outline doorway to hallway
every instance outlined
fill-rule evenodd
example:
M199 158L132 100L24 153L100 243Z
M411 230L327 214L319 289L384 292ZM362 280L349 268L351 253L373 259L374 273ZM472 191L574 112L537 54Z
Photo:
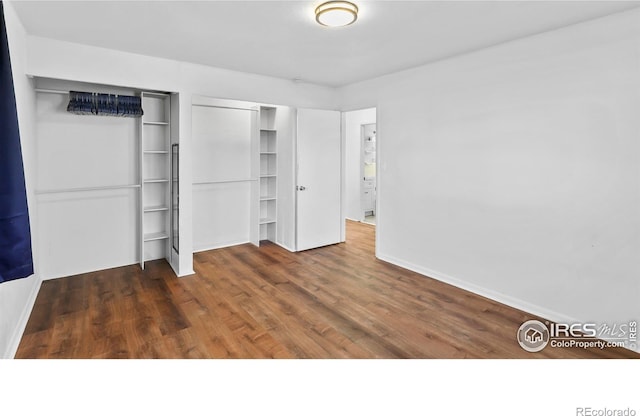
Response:
M345 220L355 221L372 226L379 224L378 201L378 172L377 165L378 159L377 136L377 111L375 107L366 109L344 112L342 116L343 136L343 169L344 175L343 190L343 216ZM345 234L349 233L349 227L345 227Z
M376 224L377 179L376 152L376 123L370 123L361 125L361 175L362 179L361 186L361 209L363 212L363 222L374 225Z

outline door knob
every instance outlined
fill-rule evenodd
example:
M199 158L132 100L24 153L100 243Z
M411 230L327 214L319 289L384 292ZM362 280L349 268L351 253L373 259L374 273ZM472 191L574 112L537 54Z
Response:
M297 190L299 191L303 191L307 189L306 188L305 186L297 186Z

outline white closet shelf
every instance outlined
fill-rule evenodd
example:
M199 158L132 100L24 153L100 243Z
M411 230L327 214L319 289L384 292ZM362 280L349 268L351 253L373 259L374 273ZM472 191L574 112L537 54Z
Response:
M274 223L277 221L273 218L261 218L260 220L260 224L267 224Z
M144 208L144 212L151 212L164 211L168 211L168 206L149 206Z
M139 209L140 221L140 243L139 252L144 254L140 257L140 265L143 270L146 260L165 258L169 259L170 245L165 242L170 239L171 219L168 214L172 208L169 197L170 185L173 177L170 169L168 156L171 151L171 139L169 134L172 118L170 106L171 98L167 93L142 91L141 96L142 102L145 113L140 121L139 160L140 175L143 184L141 197L142 205ZM148 222L153 218L154 223Z
M273 151L271 152L260 152L261 155L276 155L277 153L278 152L273 152Z
M70 93L68 91L56 90L48 89L36 88L35 91L39 93L45 93L62 94L66 94Z
M278 199L274 196L266 196L264 197L260 197L260 201L266 201L274 200Z
M145 91L143 92L144 96L151 96L158 97L164 99L168 98L170 93L168 92L161 92L149 91Z
M145 234L144 236L144 240L145 242L159 240L168 239L168 234L164 232L156 232L158 233L153 233Z
M269 132L275 132L278 130L274 129L271 129L261 128L260 131Z
M263 178L272 178L272 177L274 178L278 175L274 174L261 174L260 177Z

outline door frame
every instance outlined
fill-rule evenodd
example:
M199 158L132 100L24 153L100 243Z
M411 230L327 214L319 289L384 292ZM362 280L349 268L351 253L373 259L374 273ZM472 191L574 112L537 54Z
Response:
M376 187L377 185L377 123L366 123L360 125L360 177L364 178L360 183L360 193L362 197L364 189L365 153L364 145L365 137L365 130L366 126L376 126L376 142L375 146L376 150ZM367 212L364 208L362 204L362 199L360 199L360 212L364 221ZM377 197L374 204L374 216L377 212Z
M346 123L345 121L346 113L374 108L376 111L375 123L364 123L367 124L376 124L376 191L375 212L376 216L375 251L376 258L378 255L378 250L380 238L380 223L379 219L380 211L380 179L382 175L382 171L380 163L381 138L380 131L380 114L378 105L374 105L350 110L341 110L341 149L342 147L341 174L342 179L341 184L342 191L341 194L341 200L342 242L346 241L346 158ZM362 126L361 124L360 147L362 146ZM360 151L362 155L362 147ZM362 165L362 157L360 162Z
M376 195L375 205L376 221L375 246L375 254L378 258L378 249L380 241L380 199L381 193L380 180L383 175L380 163L381 145L380 122L380 115L378 105L349 110L344 110L340 111L341 151L341 170L340 174L341 198L340 208L341 224L341 231L340 242L346 242L346 135L346 130L345 115L349 112L375 108L376 112ZM298 186L297 182L299 165L298 158L297 115L295 118L295 139L292 144L295 157L295 162L293 168L294 180L295 186ZM294 233L294 251L298 252L298 232L297 228L298 220L298 190L294 189Z

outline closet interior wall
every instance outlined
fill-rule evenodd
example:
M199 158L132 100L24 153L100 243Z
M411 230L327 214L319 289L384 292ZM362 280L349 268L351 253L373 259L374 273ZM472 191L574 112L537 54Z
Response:
M154 258L167 257L168 238L163 240L162 247L147 247L142 234L169 232L168 213L162 214L160 210L156 219L144 218L148 214L144 210L152 205L142 199L157 196L159 203L153 205L157 210L169 204L168 182L165 191L143 195L144 179L168 179L169 154L145 154L141 142L142 126L140 118L118 117L70 114L66 111L70 90L125 95L141 95L134 89L41 78L35 80L36 91L36 161L35 177L37 216L32 218L35 243L38 247L38 262L43 278L48 279L133 264ZM165 132L156 137L158 147L153 149L159 152L169 147L169 118L163 118ZM158 111L169 114L144 102L142 107L151 117ZM144 159L156 157L156 162ZM171 99L163 97L168 104ZM161 140L168 141L163 146ZM148 230L142 229L145 223Z
M195 252L251 242L258 244L258 223L252 220L256 215L255 205L251 202L257 197L258 185L258 112L253 103L194 96L192 100L193 220L193 248Z

